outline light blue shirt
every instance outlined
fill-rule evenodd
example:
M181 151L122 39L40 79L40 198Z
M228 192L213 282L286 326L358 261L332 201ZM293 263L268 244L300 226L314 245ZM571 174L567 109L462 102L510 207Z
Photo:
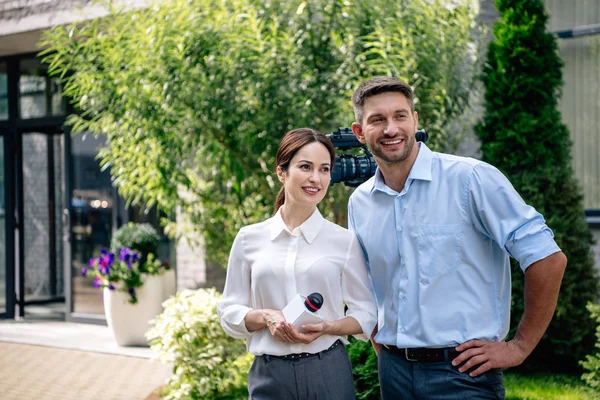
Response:
M505 176L493 166L478 160L433 152L424 144L419 143L420 149L402 192L398 193L385 185L380 171L354 191L349 202L349 227L356 233L365 254L378 305L378 327L377 342L402 348L455 346L471 339L502 341L509 331L511 283L509 255L517 259L523 271L534 262L560 251L541 214L526 204Z

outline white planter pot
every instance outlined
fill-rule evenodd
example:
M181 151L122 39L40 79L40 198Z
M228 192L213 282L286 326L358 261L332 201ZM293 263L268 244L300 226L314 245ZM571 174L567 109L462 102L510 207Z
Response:
M137 298L138 300L136 304L129 303L130 296L128 293L104 288L104 306L107 322L112 331L117 344L121 346L149 346L144 335L146 331L150 328L149 321L154 318L162 312L162 304L165 294L165 275L159 276L150 276L146 275L143 277L144 283L141 287L136 289Z

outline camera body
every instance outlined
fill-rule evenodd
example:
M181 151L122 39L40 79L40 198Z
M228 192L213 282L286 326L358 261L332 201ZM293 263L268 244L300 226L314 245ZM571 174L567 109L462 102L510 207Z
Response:
M331 184L342 182L347 186L352 187L356 187L369 179L375 174L377 166L373 156L368 150L366 145L361 144L352 132L351 128L339 128L338 131L333 132L327 136L338 150L346 150L354 148L361 148L365 155L337 154L334 168L331 174ZM425 130L421 129L416 131L416 141L427 142L428 136Z

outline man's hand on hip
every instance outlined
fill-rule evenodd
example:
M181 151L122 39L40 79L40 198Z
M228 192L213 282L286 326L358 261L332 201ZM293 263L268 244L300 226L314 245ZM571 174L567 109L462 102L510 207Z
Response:
M376 325L370 337L370 341L375 352L377 357L379 354L379 352L382 346L382 345L378 343L375 341L375 337L378 332L378 325Z
M471 340L456 347L457 351L461 352L452 362L452 366L459 366L459 372L465 372L475 367L478 367L469 373L470 376L475 377L493 368L506 368L516 366L521 364L529 354L529 353L520 348L514 340L507 342L492 342L481 340Z

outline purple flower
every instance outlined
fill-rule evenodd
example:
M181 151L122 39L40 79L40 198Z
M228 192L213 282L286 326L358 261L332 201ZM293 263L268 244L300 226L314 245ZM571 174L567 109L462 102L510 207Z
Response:
M128 291L129 294L133 296L134 294L135 296L135 292L134 288L129 288Z
M115 290L115 288L113 284L109 284L108 288L110 289L108 290Z
M84 267L81 269L81 273L83 277L86 277L87 275L88 269Z
M102 278L100 276L96 276L95 281L94 279L93 286L96 288L100 288L102 285Z
M93 267L97 260L97 258L94 258L94 257L90 259L89 260L87 264L89 267Z
M110 270L113 266L114 260L114 254L107 251L103 249L102 251L101 249L101 255L98 259L98 269L101 274L106 275L110 274Z
M131 256L131 252L129 248L121 248L120 251L118 260L121 261L127 261Z
M140 257L139 253L132 250L128 248L123 248L119 250L121 251L120 252L118 260L122 262L126 262L127 264L128 269L131 269L133 262L136 262L139 258Z
M108 275L110 271L110 267L107 264L106 260L102 259L99 262L99 272L104 275Z

